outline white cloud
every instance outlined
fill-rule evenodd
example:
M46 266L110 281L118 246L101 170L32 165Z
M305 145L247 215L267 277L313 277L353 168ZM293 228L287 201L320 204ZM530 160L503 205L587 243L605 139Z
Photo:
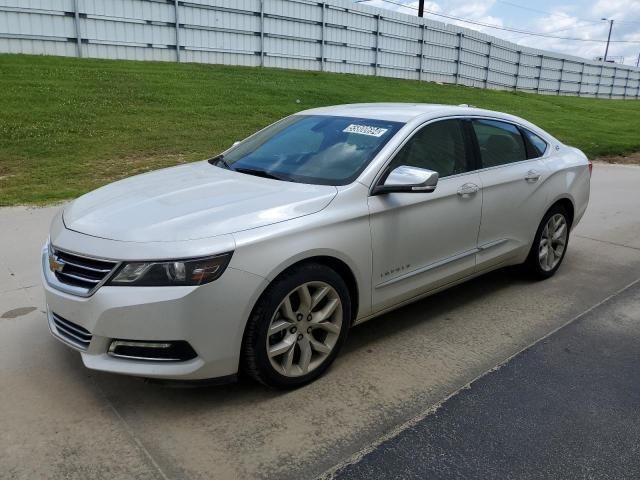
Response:
M452 15L455 16L477 20L487 16L489 11L494 4L496 0L478 0L474 1L454 0L444 0L441 2L444 9Z
M575 38L603 40L607 38L609 25L607 21L598 21L598 15L602 15L602 8L596 4L591 11L587 11L582 15L596 19L590 22L582 20L574 16L565 17L557 15L536 18L531 22L530 29L534 31L546 32L552 35ZM588 58L604 55L605 43L599 42L582 42L540 37L524 37L518 43L534 47L567 53ZM611 43L608 55L612 57L624 57L626 64L635 64L636 55L640 49L640 44ZM640 24L628 23L618 23L614 23L612 40L637 40L640 36ZM609 18L622 18L620 11L613 8L608 8ZM623 2L613 0L611 4Z
M425 2L425 10L431 11L498 26L505 26L527 31L540 32L555 36L586 39L607 39L608 23L599 19L604 17L614 19L613 40L640 41L640 0L598 0L586 8L579 2L558 4L554 5L549 15L531 13L529 20L523 23L517 23L509 20L509 14L513 9L504 8L494 0L438 0ZM527 35L484 27L431 15L427 12L425 16L432 19L462 26L473 29L527 46L564 53L591 59L604 54L605 43L583 42ZM625 63L634 65L640 49L640 44L628 43L612 43L609 49L609 56L624 57ZM407 14L416 15L416 10L391 4L382 0L374 0L366 4L373 6L392 9ZM417 9L418 1L393 0ZM503 10L505 15L495 15ZM584 18L593 19L585 22Z
M593 15L600 16L609 17L620 20L624 20L625 17L638 19L640 16L640 2L631 0L598 0L592 8Z

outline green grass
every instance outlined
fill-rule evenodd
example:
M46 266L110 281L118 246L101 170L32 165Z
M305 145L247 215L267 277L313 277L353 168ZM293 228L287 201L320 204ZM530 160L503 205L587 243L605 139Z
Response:
M379 101L427 102L456 104L463 103L518 114L536 123L567 143L578 147L592 156L640 151L640 102L548 96L494 91L395 79L284 70L186 64L96 60L14 55L0 55L0 205L39 204L71 198L116 179L144 171L211 156L258 129L283 116L302 109L331 104Z

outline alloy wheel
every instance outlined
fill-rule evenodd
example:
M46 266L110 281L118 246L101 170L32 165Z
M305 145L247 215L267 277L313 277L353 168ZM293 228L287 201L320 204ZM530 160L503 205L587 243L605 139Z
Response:
M538 255L540 267L547 272L553 270L559 263L565 250L568 236L568 227L564 215L557 213L550 217L542 232L539 244L539 250Z
M317 281L302 284L287 294L276 310L271 319L267 336L267 352L270 362L274 369L284 376L291 377L305 375L320 366L333 350L339 338L342 326L343 311L340 297L335 289L326 283Z

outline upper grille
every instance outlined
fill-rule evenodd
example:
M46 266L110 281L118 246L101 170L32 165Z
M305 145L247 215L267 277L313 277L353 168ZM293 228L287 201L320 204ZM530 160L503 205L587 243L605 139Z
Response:
M78 348L85 350L88 348L92 338L92 334L84 328L61 317L52 312L51 314L53 322L58 335Z
M119 263L111 261L94 259L52 248L51 253L54 259L58 264L59 268L54 270L54 274L58 281L64 284L82 288L89 292L101 285Z

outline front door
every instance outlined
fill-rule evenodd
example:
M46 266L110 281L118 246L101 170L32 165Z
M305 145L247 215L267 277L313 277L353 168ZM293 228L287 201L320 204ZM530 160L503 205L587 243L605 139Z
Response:
M470 274L475 270L477 246L482 204L482 193L479 175L473 171L472 153L469 148L470 140L463 119L446 119L427 124L419 129L405 144L387 167L386 173L403 164L438 171L440 179L434 192L389 193L369 197L369 205L373 255L373 289L372 298L374 311L378 311Z

